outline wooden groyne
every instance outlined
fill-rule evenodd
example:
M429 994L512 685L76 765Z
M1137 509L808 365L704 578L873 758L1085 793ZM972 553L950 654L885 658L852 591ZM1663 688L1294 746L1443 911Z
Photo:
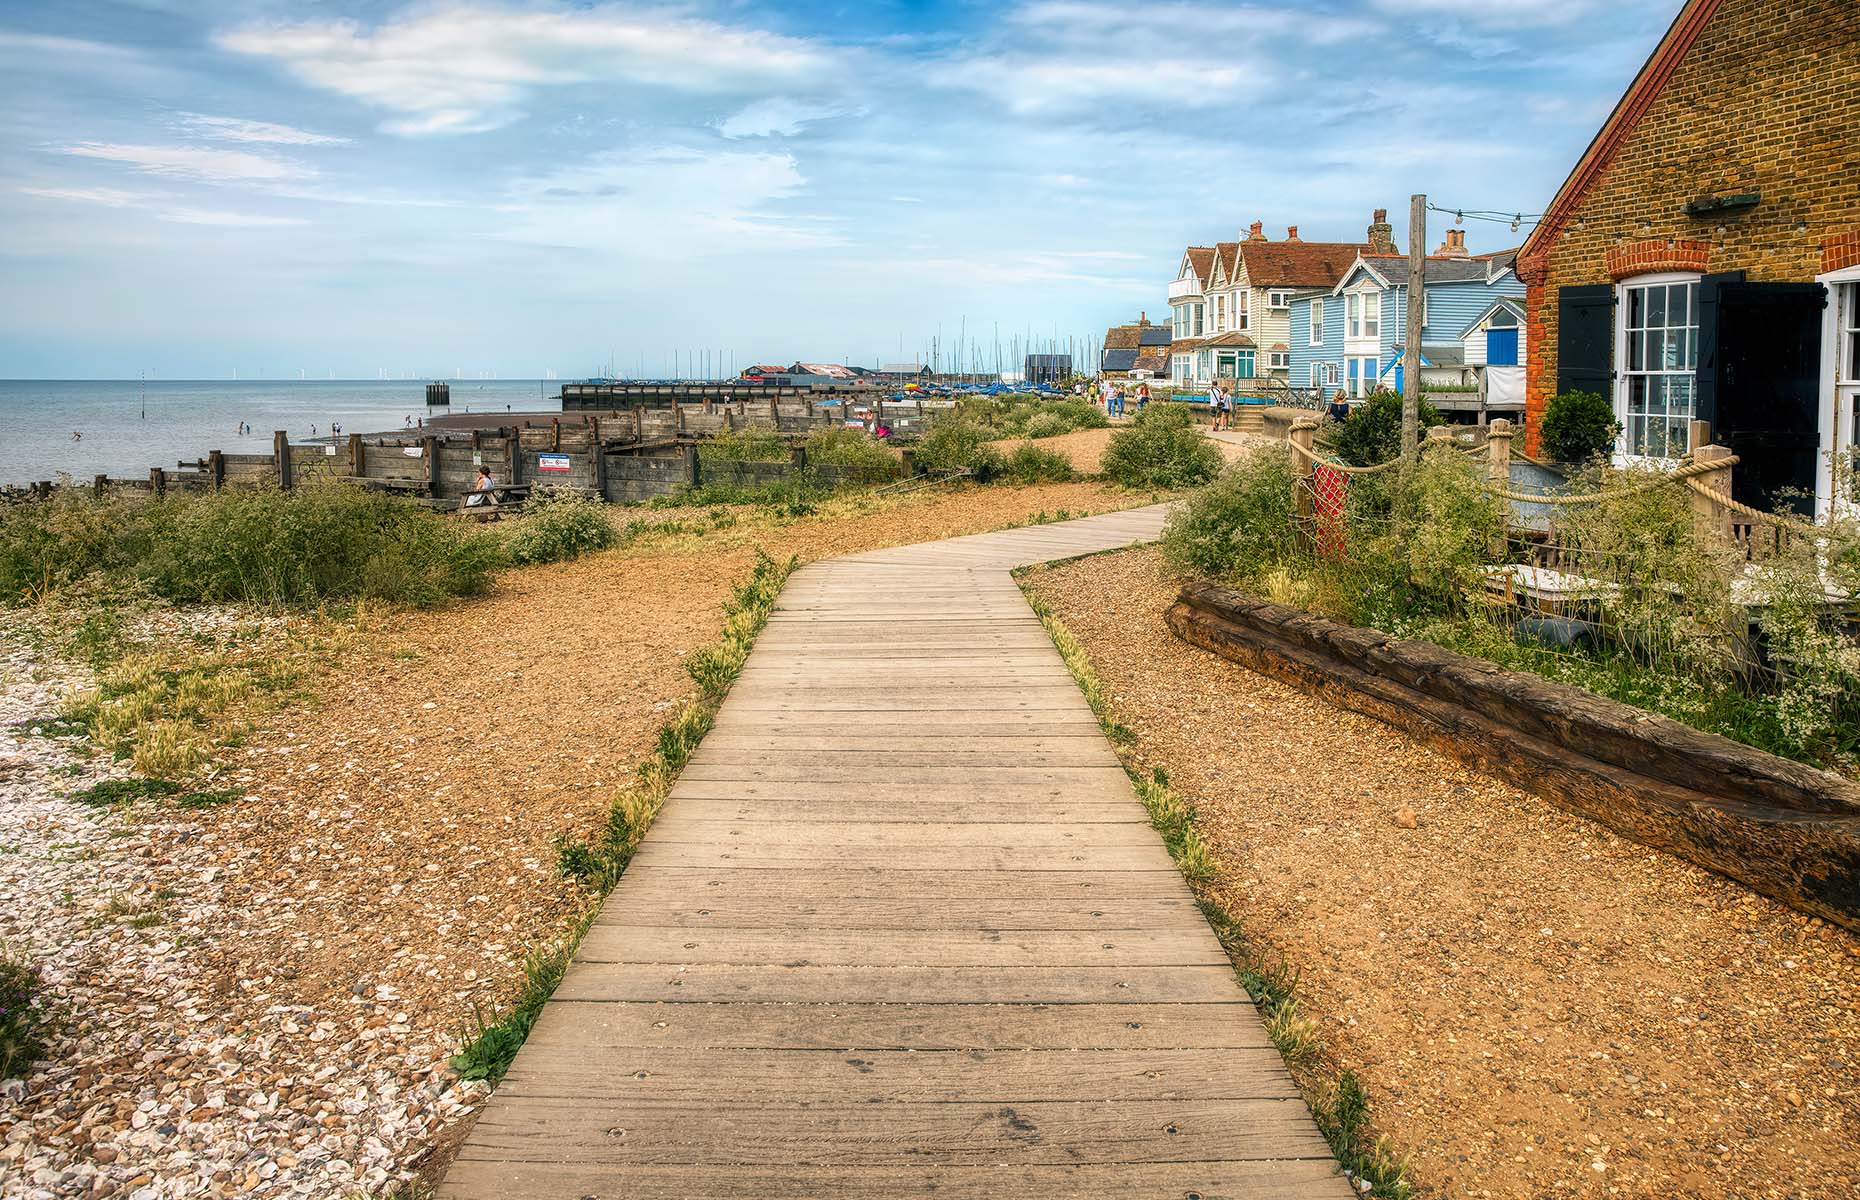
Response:
M612 502L647 500L716 481L757 488L806 470L826 482L883 482L898 475L858 468L807 463L802 440L813 431L841 425L853 408L851 402L819 409L811 400L766 398L761 403L708 401L570 414L453 414L414 431L353 435L328 441L292 442L284 431L274 432L269 453L212 451L198 459L150 469L146 479L99 476L77 486L101 496L113 492L165 493L267 485L286 489L316 482L348 483L443 504L454 502L475 485L479 466L486 466L499 483L557 486L598 495ZM795 441L788 462L703 462L701 442L729 431L747 429L775 432ZM876 419L905 434L920 429L925 417L916 406L872 405ZM43 481L3 491L8 498L47 498L66 485Z
M822 401L835 402L849 400L858 403L873 399L886 390L870 384L818 385L792 385L742 381L681 383L637 382L566 383L561 386L560 397L564 412L644 406L701 405L706 408L736 405L755 407L776 404L802 404L810 406Z

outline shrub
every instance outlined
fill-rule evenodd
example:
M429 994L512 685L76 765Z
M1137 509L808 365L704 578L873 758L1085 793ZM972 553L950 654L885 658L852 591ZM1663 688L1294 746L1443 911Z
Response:
M1348 419L1327 429L1326 448L1351 466L1372 466L1398 457L1401 452L1402 396L1391 391L1378 390L1354 407ZM1423 398L1419 402L1419 431L1442 424L1444 420L1433 406Z
M1027 422L1025 429L1026 437L1033 439L1048 438L1065 434L1073 431L1074 427L1065 416L1057 412L1045 412L1036 415Z
M1062 454L1024 442L1005 460L1004 475L1016 484L1027 484L1070 481L1077 476L1069 458Z
M1550 398L1540 425L1540 437L1544 451L1552 461L1577 464L1586 463L1610 452L1621 429L1610 403L1599 394L1588 392L1572 392Z
M1398 553L1406 582L1432 596L1432 603L1445 612L1460 609L1468 593L1482 590L1481 569L1503 550L1509 512L1506 503L1495 498L1486 485L1482 465L1447 447L1423 454L1398 490L1390 549Z
M1220 471L1224 460L1217 446L1201 434L1188 407L1171 403L1153 403L1138 414L1131 424L1113 434L1101 459L1104 474L1126 487L1174 489L1206 483Z
M567 560L614 545L620 538L602 501L574 492L551 488L534 493L510 534L507 549L510 560L517 564L536 564Z
M983 426L963 419L947 417L935 422L916 450L915 458L920 467L930 472L969 469L984 481L1002 470L1003 460L1001 452L988 444L994 437L993 432Z
M1255 579L1280 564L1296 551L1293 492L1295 468L1292 449L1282 443L1262 448L1226 468L1210 485L1196 492L1170 515L1161 541L1166 559L1177 571L1217 579Z
M326 600L374 599L418 605L482 591L501 558L497 539L486 531L466 529L423 507L351 487L329 484L169 496L101 499L70 492L45 502L0 507L0 602L34 601L96 575L107 588L139 586L175 603L245 602L272 605L310 604Z
M37 1001L40 978L38 970L15 952L0 947L0 1079L20 1078L43 1051L39 1039L43 1019Z
M700 444L699 454L702 459L723 462L785 462L791 457L787 441L777 432L767 429L725 429Z
M891 449L862 430L848 427L830 427L816 430L810 435L805 445L807 460L810 464L848 466L877 472L896 472L900 460Z

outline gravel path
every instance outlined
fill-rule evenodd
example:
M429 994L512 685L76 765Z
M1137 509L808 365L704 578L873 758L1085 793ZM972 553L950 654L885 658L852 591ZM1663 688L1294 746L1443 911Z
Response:
M1034 573L1034 587L1085 646L1145 764L1160 765L1199 807L1201 827L1221 859L1220 896L1252 936L1286 953L1334 1060L1366 1079L1376 1127L1410 1155L1420 1195L1446 1197L1854 1197L1860 1181L1860 940L1484 777L1368 718L1342 711L1173 638L1160 619L1174 595L1154 548L1100 557Z
M570 563L504 573L490 597L447 609L379 618L316 682L314 702L279 712L221 762L220 786L237 785L245 799L198 812L144 804L131 813L88 809L62 797L105 771L103 759L79 761L72 745L12 728L54 713L63 690L84 675L11 638L0 643L0 938L41 962L60 1023L45 1061L0 1093L0 1197L384 1196L397 1181L440 1164L488 1089L456 1081L444 1063L479 1012L495 1013L513 997L527 951L554 938L588 899L556 873L554 835L589 830L670 711L693 694L681 656L718 636L722 604L760 546L812 558L997 528L1047 511L1096 512L1148 502L1092 483L1018 489L943 488L891 500L831 500L816 517L791 522L745 508L716 523L708 511L627 514L704 528Z

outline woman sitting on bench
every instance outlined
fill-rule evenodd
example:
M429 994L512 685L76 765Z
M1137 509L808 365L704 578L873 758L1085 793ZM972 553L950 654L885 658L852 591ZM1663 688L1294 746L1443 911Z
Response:
M473 492L466 498L466 506L475 507L487 505L496 506L499 502L495 489L495 484L488 466L479 465L478 476Z

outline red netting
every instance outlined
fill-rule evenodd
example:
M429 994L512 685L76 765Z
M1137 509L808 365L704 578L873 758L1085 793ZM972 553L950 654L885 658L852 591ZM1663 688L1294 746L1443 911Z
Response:
M1328 464L1316 463L1310 481L1314 497L1316 547L1321 556L1337 558L1346 554L1347 544L1345 514L1348 490L1348 477L1344 472Z

